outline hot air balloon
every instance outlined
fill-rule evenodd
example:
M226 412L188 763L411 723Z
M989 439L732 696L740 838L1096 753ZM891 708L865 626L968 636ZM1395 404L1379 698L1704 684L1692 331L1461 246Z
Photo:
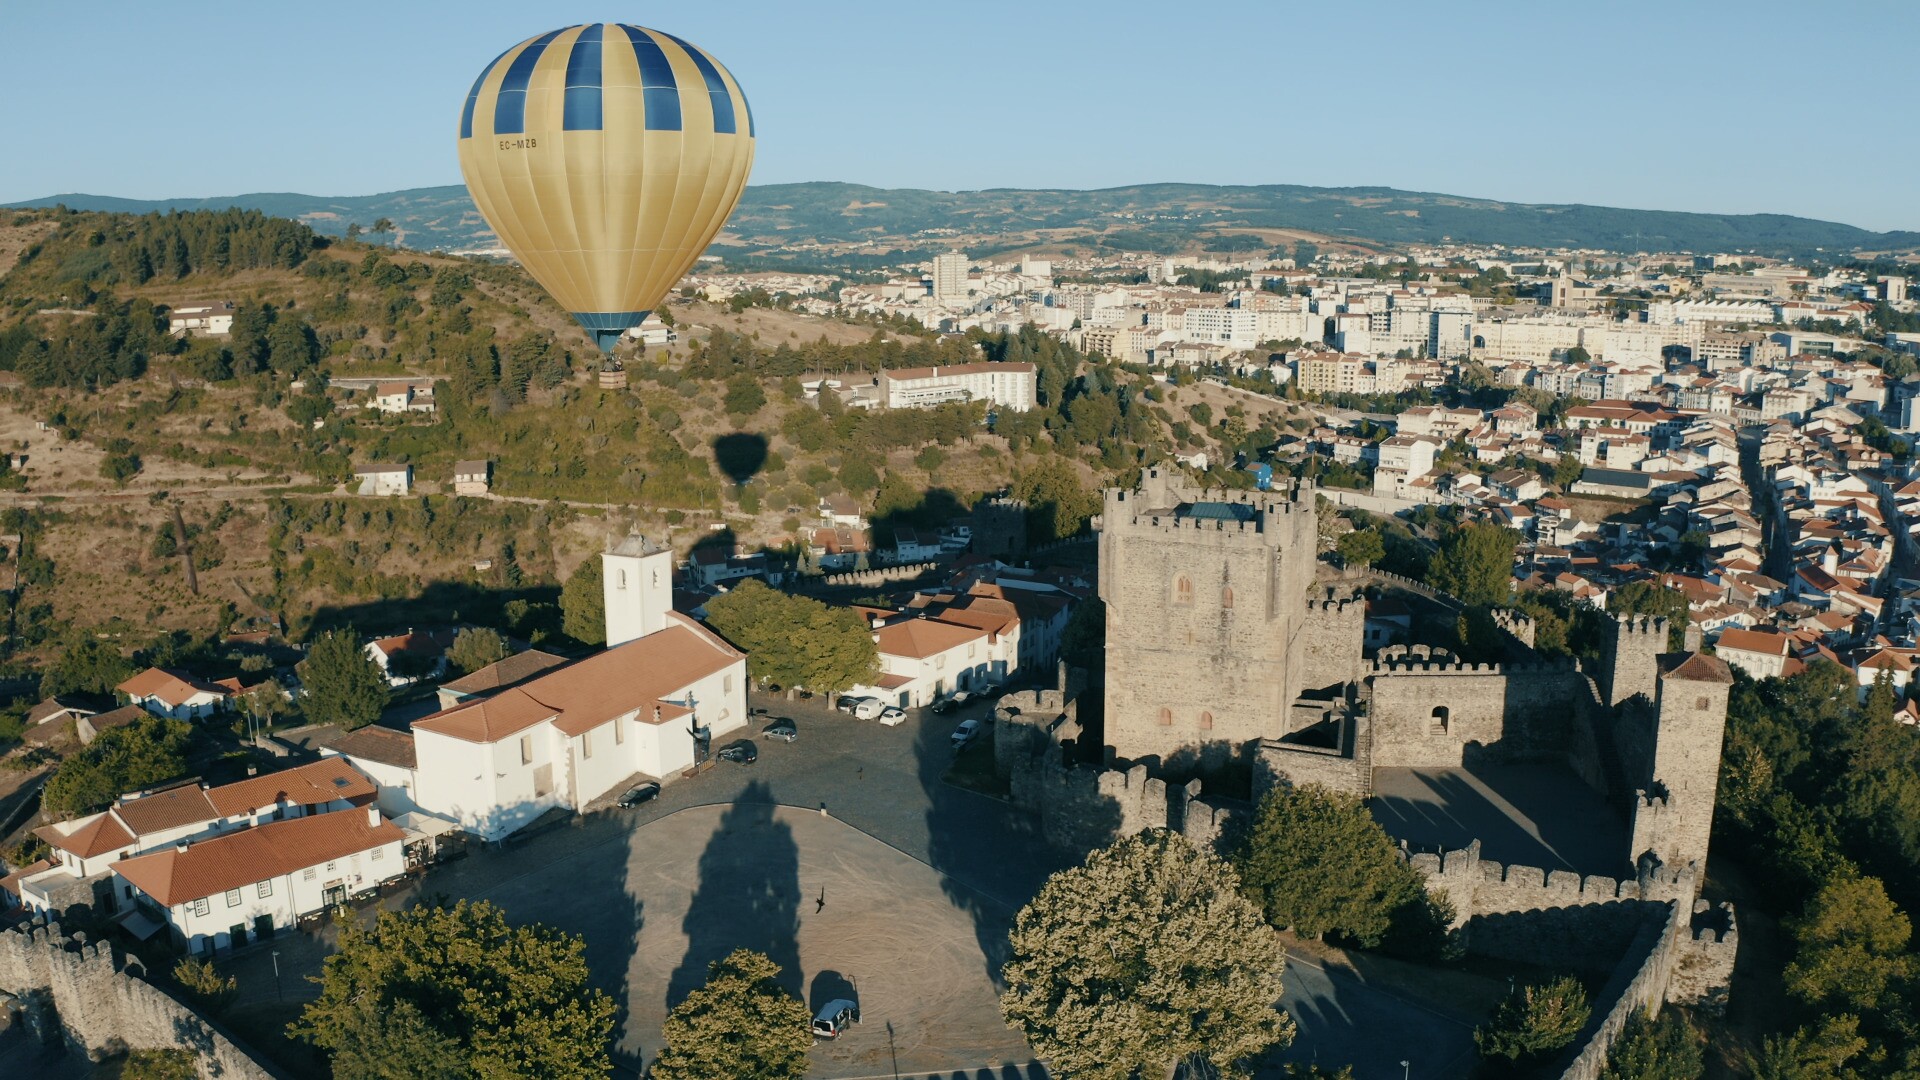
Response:
M639 325L703 252L740 199L754 156L754 125L746 99L734 77L706 52L671 34L625 24L599 23L554 30L509 48L483 69L466 99L459 121L458 157L466 184L482 216L528 271L610 352L624 330Z

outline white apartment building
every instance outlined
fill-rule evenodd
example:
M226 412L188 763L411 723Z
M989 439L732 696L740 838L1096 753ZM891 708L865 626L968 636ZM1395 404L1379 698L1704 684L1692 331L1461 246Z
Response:
M878 376L881 403L888 408L929 407L949 402L986 401L994 407L1019 412L1027 411L1035 407L1037 390L1037 366L1026 362L1002 363L984 362L943 367L885 370Z
M186 334L196 332L211 335L225 335L230 333L236 305L229 301L182 304L169 310L169 331L178 334Z
M1402 498L1416 497L1411 483L1432 473L1436 455L1441 448L1440 440L1424 435L1400 434L1385 440L1378 448L1378 462L1373 479L1374 494Z
M933 298L937 301L961 299L969 293L969 260L965 253L955 251L937 255L933 261Z
M1017 663L1017 636L1009 648L986 629L927 618L916 617L884 625L873 631L882 673L874 686L856 686L850 693L874 697L903 708L926 707L953 690L974 689L1004 678Z

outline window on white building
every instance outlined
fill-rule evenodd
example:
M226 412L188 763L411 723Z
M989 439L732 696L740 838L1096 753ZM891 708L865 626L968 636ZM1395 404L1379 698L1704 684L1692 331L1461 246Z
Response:
M616 718L613 724L613 731L614 741L616 745L621 745L624 741L624 720L621 718Z
M371 853L371 861L382 861L384 853L384 848L374 848Z
M227 906L231 907L235 907L239 905L241 901L241 890L237 889L227 890L226 895Z
M263 898L271 896L273 891L271 880L265 880L257 883L257 896Z
M583 759L591 759L593 751L591 730L583 733L582 738L582 755Z
M209 898L200 898L193 901L192 908L194 916L203 916L208 914L210 907Z
M325 865L325 870L330 873L336 871L336 861L328 861Z
M303 880L309 881L314 880L316 876L316 872L315 868L310 867L303 870Z
M521 761L524 766L532 763L532 744L530 735L522 735L519 741Z
M733 675L729 673L723 676L723 693L731 694L733 690Z

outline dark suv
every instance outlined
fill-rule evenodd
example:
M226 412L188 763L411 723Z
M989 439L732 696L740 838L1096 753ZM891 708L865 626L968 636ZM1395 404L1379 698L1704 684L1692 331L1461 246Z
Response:
M743 740L727 746L718 751L716 756L721 760L743 765L751 765L757 760L758 752L754 744L748 741Z

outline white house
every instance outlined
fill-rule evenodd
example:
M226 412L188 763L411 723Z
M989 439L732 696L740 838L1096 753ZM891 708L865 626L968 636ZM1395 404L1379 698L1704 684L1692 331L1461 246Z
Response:
M190 782L123 795L106 811L37 828L34 834L49 844L55 854L52 865L20 882L21 900L32 909L57 913L73 903L87 902L115 911L123 899L105 891L106 874L121 860L166 847L183 844L272 821L345 810L371 803L377 793L373 782L342 759L326 759L212 788Z
M355 475L358 479L356 494L363 496L402 496L410 493L412 484L412 469L410 465L364 465L355 468Z
M672 553L631 536L602 557L608 649L490 694L477 695L412 724L413 760L408 798L424 811L459 823L467 832L491 840L507 835L553 807L582 809L640 775L666 777L691 767L715 738L747 724L745 656L696 621L672 610ZM403 769L404 755L395 745L369 750L336 744L333 751L372 771Z
M225 335L230 333L236 305L229 301L182 304L169 310L169 329L171 333L184 334L195 332L212 335Z
M119 896L168 929L175 944L199 956L295 928L299 917L322 911L405 873L404 832L371 806L360 812L327 814L274 821L191 844L185 843L120 861L112 867Z
M116 691L151 714L173 719L194 720L210 716L224 708L230 693L225 687L200 681L185 673L150 667L115 687Z
M367 407L387 414L402 414L412 412L432 414L437 410L432 383L416 383L404 381L388 381L376 384L375 391Z
M491 462L487 460L469 460L456 463L453 472L453 488L455 494L474 496L487 494L490 488Z
M878 698L904 708L926 706L953 690L978 688L1005 675L1008 655L994 655L996 642L988 630L924 617L916 617L883 625L873 632L883 676L872 686L857 686L850 692Z
M364 650L380 669L392 688L413 684L420 679L438 677L446 668L446 653L453 645L457 632L451 629L426 632L409 631L404 634L375 639L365 645ZM411 664L416 671L395 671L396 660L403 669Z

